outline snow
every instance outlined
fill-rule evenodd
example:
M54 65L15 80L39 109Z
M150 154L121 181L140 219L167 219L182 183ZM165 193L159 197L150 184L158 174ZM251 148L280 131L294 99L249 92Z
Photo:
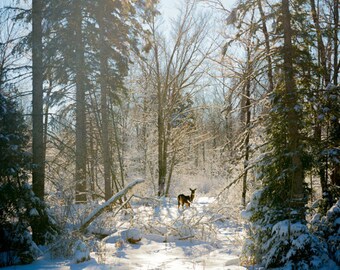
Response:
M329 83L326 88L326 91L330 91L334 89L336 86L334 84L330 83Z
M88 246L82 241L78 240L75 245L74 256L73 262L78 263L90 260L90 252Z
M39 216L39 214L36 208L32 208L30 211L29 215L32 217L35 216Z
M294 110L297 112L301 112L303 108L302 105L298 104L294 106Z
M132 203L133 217L131 221L122 213L115 224L110 225L115 228L115 233L97 242L88 254L89 243L86 244L82 241L76 241L74 258L68 259L52 259L47 252L32 264L8 267L3 269L23 270L40 269L86 269L90 270L99 269L115 269L119 270L132 269L222 269L238 270L247 269L239 265L239 256L241 252L243 239L243 226L227 217L216 215L214 207L218 207L214 198L197 197L190 208L182 210L177 208L177 202L176 198L160 200L156 205L140 203L137 199ZM130 243L127 238L139 239L136 243ZM76 261L84 261L77 264ZM107 221L107 217L102 217Z

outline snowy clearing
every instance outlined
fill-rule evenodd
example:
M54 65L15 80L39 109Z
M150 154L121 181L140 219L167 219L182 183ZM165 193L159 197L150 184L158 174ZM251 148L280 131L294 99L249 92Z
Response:
M243 227L229 218L215 212L218 206L212 198L198 198L189 209L178 210L176 199L164 201L156 206L141 202L132 204L133 213L128 215L123 213L115 219L114 233L100 241L92 239L90 261L76 264L73 259L52 259L48 252L32 264L28 265L8 267L4 269L17 269L21 270L36 269L232 269L247 269L239 265L239 256L243 239ZM130 228L135 235L140 232L141 240L133 245L124 239L126 232ZM104 214L103 221L92 225L92 230L105 229L101 227L105 222L110 224L109 212Z

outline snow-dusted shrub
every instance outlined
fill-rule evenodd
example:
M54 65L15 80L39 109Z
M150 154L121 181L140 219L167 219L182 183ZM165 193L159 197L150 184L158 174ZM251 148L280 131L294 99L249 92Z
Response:
M0 246L0 267L11 265L22 264L26 264L30 263L36 259L41 253L40 249L37 246L33 241L31 235L23 223L18 222L12 224L8 223L5 225L0 227L0 237L1 241Z
M272 107L266 122L267 142L263 148L263 152L256 162L257 179L261 181L263 189L254 193L243 215L249 222L248 240L245 244L243 251L244 261L249 262L266 268L285 267L289 269L319 269L330 262L326 246L309 231L305 217L306 211L305 206L308 200L308 187L303 181L304 173L310 166L311 160L300 134L300 130L295 130L296 134L291 133L289 109L287 105L287 99L280 90L280 86L272 95ZM296 117L296 128L303 128L303 117ZM297 146L292 147L294 139L301 139ZM296 113L301 113L294 108ZM295 134L298 138L294 138Z
M28 173L32 167L31 156L26 150L29 139L28 134L23 115L17 108L17 104L8 97L0 93L0 199L0 250L1 256L0 265L20 264L32 262L38 255L39 251L36 244L43 244L49 241L53 240L58 231L57 225L49 214L45 204L38 198L34 194L31 187L28 182L29 178ZM33 229L33 240L30 230Z
M63 231L55 240L55 241L48 246L49 250L49 255L50 253L51 258L71 258L74 253L73 249L75 241L76 243L80 238L81 237L73 233L68 231Z
M286 265L290 265L298 269L319 269L329 261L329 258L327 252L327 247L314 236L310 232L305 224L297 223L293 223L289 220L284 220L277 223L272 227L272 232L271 236L265 244L264 249L270 251L262 257L266 267L280 265L283 263Z
M89 248L86 244L86 243L80 240L79 240L75 242L73 248L74 255L73 259L75 263L79 263L90 260L90 252Z
M169 202L174 207L173 209L169 208L166 201L160 201L158 206L154 207L139 207L131 222L134 227L139 227L142 232L149 234L155 234L164 236L164 241L171 241L171 239L194 239L212 242L216 241L216 229L214 223L214 216L208 212L200 212L194 207L177 210L177 201L175 199Z
M283 215L280 209L271 209L260 203L265 190L261 190L254 193L250 202L242 215L246 220L250 221L249 228L248 238L243 247L243 263L258 264L266 268L283 267L288 267L288 269L320 269L321 267L332 263L329 258L326 245L310 232L306 224L288 219L280 220L276 218Z
M217 240L216 233L216 229L210 214L202 213L198 212L195 208L190 208L180 213L177 219L173 222L169 232L170 235L178 237L179 239L192 238L205 241L214 242Z
M316 214L311 221L312 228L315 234L327 243L330 256L339 266L340 264L340 199L337 203L328 210L326 216L321 216L320 214Z

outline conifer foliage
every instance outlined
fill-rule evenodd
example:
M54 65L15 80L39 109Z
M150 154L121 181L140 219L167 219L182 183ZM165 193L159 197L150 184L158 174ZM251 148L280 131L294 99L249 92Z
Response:
M51 217L49 217L47 210L43 202L39 198L35 196L28 181L28 171L31 167L31 156L26 150L27 145L29 138L26 125L22 114L18 109L16 103L2 93L0 93L0 198L0 266L16 264L30 263L41 253L36 244L41 244L53 239L57 232L57 226ZM36 243L32 239L32 235L29 229L33 222L36 223L37 230L33 232Z
M310 230L306 219L309 190L304 178L313 165L309 150L319 144L307 137L314 132L307 129L310 119L307 115L309 106L306 102L306 93L313 92L312 76L307 76L304 70L313 68L307 64L312 57L307 51L305 47L296 41L306 29L298 24L301 18L307 18L307 13L294 5L295 1L282 0L273 7L280 16L276 19L277 25L276 32L281 34L275 42L281 48L274 54L280 61L276 63L275 86L268 94L270 103L269 113L264 123L267 141L263 148L263 154L257 163L258 177L262 185L262 189L254 194L243 215L250 223L249 238L244 247L245 263L260 265L266 268L285 267L289 269L319 269L323 266L334 263L329 257L336 257L327 237L321 238ZM330 161L329 148L333 147L337 148L338 144L329 142L322 151L328 155L321 160ZM257 6L262 8L261 1L249 4L255 10ZM338 123L338 116L332 115L334 130ZM330 102L326 109L328 113L335 102ZM244 10L244 6L239 5L238 9ZM328 138L327 131L322 138ZM327 185L327 171L324 177ZM337 100L335 94L332 101ZM305 88L312 88L311 92ZM336 167L335 162L331 167ZM325 126L330 125L324 122ZM313 141L314 145L309 144Z

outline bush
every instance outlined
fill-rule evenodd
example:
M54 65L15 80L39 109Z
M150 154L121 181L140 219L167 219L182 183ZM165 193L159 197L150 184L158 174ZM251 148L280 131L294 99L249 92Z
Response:
M320 214L316 214L313 218L311 222L313 231L319 238L327 243L328 250L331 258L340 266L340 200L332 206L330 210L328 210L325 216L321 216Z
M289 269L319 269L324 266L333 264L328 255L327 246L308 230L307 225L297 221L293 221L288 219L278 220L277 217L282 216L281 209L270 209L261 203L261 199L264 193L263 190L254 193L251 200L246 209L242 214L244 218L250 221L249 228L248 238L243 248L243 256L242 261L246 263L257 264L266 268L285 267Z
M48 213L45 204L38 199L34 194L28 182L28 172L31 167L31 155L25 150L29 140L26 127L22 113L17 109L17 105L9 98L0 93L0 194L0 265L3 266L14 264L23 264L32 262L40 253L35 243L33 242L30 230L32 224L40 224L40 230L34 232L40 241L52 240L57 233L57 227L55 222L51 218Z

